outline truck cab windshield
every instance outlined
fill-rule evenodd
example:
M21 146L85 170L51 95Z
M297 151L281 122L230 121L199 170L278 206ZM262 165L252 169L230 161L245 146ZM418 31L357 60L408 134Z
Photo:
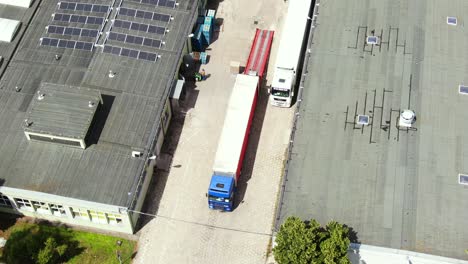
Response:
M209 201L225 202L228 203L230 200L228 198L218 197L210 195L208 197Z
M289 91L279 90L278 90L274 88L271 89L271 94L274 96L285 97L289 97Z

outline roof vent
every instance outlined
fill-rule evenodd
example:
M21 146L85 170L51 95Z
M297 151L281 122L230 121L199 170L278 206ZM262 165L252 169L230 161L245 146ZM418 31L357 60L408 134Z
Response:
M358 115L356 119L356 124L363 125L369 125L369 121L370 119L368 115Z
M447 24L449 25L456 26L457 24L457 18L455 17L447 17Z
M21 88L17 86L15 86L15 90L16 92L20 92L21 90Z
M468 175L463 174L459 174L459 184L466 185L468 185Z
M379 43L380 42L378 37L376 36L367 36L366 40L367 44L372 45L378 45Z
M27 128L28 127L32 125L32 122L27 119L24 120L24 124Z
M37 92L38 96L37 99L39 100L43 100L45 96L45 94L40 92L40 91Z
M108 78L109 77L110 78L114 78L116 74L116 73L111 70L109 70Z
M55 54L55 58L54 56L55 60L57 60L57 61L61 59L61 56L57 54Z
M89 101L88 103L88 107L92 108L93 106L94 108L95 104L93 101Z
M413 110L404 110L400 113L399 122L399 126L402 127L411 127L414 123L416 120L416 116Z
M459 85L459 93L462 94L468 94L468 86L463 85Z
M144 154L142 152L138 151L132 151L132 157L138 158L142 156Z

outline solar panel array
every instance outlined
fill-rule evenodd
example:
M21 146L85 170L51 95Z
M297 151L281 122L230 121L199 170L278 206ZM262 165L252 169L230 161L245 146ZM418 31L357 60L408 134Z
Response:
M89 42L76 41L63 39L51 38L43 37L45 38L41 38L40 43L41 46L48 46L62 48L74 49L90 51L93 49L93 43Z
M141 45L149 47L160 48L162 43L161 40L131 35L111 32L109 34L109 39L112 40L120 41L125 43Z
M140 31L148 33L160 34L161 35L165 34L166 30L166 28L157 26L139 23L134 22L130 21L116 19L113 24L115 27L127 29Z
M158 57L156 53L147 52L138 50L130 49L114 46L109 45L105 45L103 51L103 52L120 56L124 56L141 60L151 61L154 62L156 61Z
M102 13L106 13L108 12L110 7L106 5L89 4L72 2L59 2L59 9L66 10L80 11L84 11Z
M54 14L53 15L53 21L58 21L71 23L74 22L86 24L93 24L100 25L104 22L104 18L102 17L88 16L83 15L69 14L56 13Z
M170 15L162 14L154 12L138 10L137 9L125 8L120 8L119 11L119 15L129 16L130 17L134 17L153 20L158 21L169 22L171 18L171 16Z
M130 0L130 1L144 4L148 4L165 7L175 8L176 6L176 1L170 0Z
M72 27L67 27L50 25L47 28L47 33L63 35L79 36L86 37L90 37L94 38L98 36L98 30L89 29Z

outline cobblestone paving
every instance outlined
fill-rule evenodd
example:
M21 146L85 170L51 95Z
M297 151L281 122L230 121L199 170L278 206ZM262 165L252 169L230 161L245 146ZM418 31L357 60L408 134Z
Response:
M225 114L227 102L236 77L229 72L229 61L239 61L245 64L256 27L275 29L282 21L282 14L287 10L283 1L273 4L267 0L259 1L252 5L249 0L221 1L217 15L224 19L219 38L211 46L209 64L203 67L211 75L206 81L197 83L197 87L189 91L186 105L190 106L183 118L175 118L173 126L177 127L181 134L173 158L170 170L163 180L150 187L149 193L164 190L160 201L154 201L158 204L157 217L148 222L139 232L140 236L138 253L134 263L265 263L273 224L276 200L282 171L285 151L288 143L293 109L274 108L267 104L268 95L265 86L261 91L252 129L242 174L236 195L237 208L231 214L208 210L205 194L211 177L211 170ZM271 76L280 35L277 30L270 60L269 71ZM246 12L234 12L242 6L250 6ZM253 20L258 20L258 25L253 25Z

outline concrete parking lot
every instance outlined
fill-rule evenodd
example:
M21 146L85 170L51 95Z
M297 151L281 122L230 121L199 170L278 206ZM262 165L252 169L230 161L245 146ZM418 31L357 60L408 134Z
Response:
M265 263L273 227L276 202L286 149L288 145L293 109L273 108L267 104L268 95L265 87L261 90L236 200L237 207L231 214L208 210L205 194L210 180L212 166L230 93L234 84L235 76L229 72L230 61L240 61L241 65L245 65L256 28L272 29L276 31L270 56L269 69L266 79L269 84L279 41L283 17L287 10L287 4L282 1L261 0L257 1L238 0L220 2L217 11L217 17L223 20L218 37L209 49L210 61L204 68L210 76L206 81L197 83L195 87L189 89L185 103L186 113L174 117L171 127L171 138L163 149L173 158L168 172L158 171L154 182L149 188L148 213L159 215L145 222L139 233L140 237L138 253L134 263Z

